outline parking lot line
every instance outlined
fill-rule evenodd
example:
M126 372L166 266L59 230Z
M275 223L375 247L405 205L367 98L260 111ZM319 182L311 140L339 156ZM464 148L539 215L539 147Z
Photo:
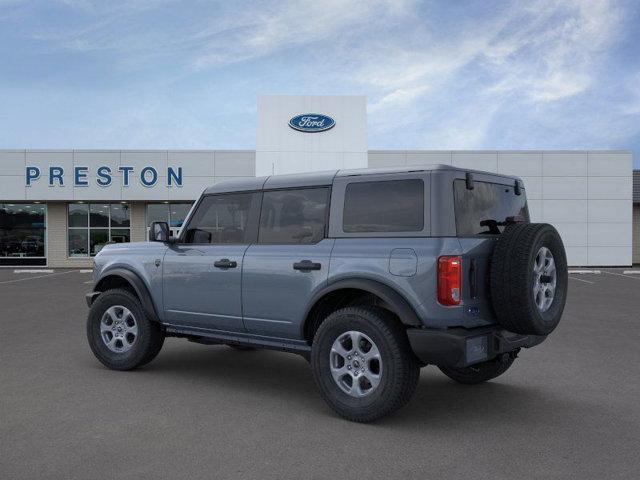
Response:
M611 275L623 277L636 280L640 280L640 278L631 276L630 275L626 275L613 272L604 271L604 273Z
M94 271L91 269L83 269L79 270L79 273L91 273Z
M627 270L623 271L623 274L627 275L640 274L640 270Z
M31 280L36 279L53 276L59 275L63 275L72 272L72 269L71 271L67 271L63 272L53 273L45 275L41 275L32 277L23 278L12 280L4 281L0 281L0 284L4 284L13 283Z
M13 271L14 274L21 273L52 273L55 271L51 269L17 269Z
M590 284L594 284L596 282L589 281L582 279L574 277L569 276L569 278L573 279L574 280Z
M568 272L570 274L601 274L601 270L583 269L569 269Z

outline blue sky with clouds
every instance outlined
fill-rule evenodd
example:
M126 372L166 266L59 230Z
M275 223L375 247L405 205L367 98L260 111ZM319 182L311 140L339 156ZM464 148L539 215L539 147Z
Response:
M176 1L164 0L100 1L82 0L38 1L0 0L0 148L253 148L255 144L256 98L259 94L367 94L369 148L471 149L558 149L609 148L633 150L636 169L640 167L640 1L595 0L501 2L497 1L418 2L409 0L239 1Z

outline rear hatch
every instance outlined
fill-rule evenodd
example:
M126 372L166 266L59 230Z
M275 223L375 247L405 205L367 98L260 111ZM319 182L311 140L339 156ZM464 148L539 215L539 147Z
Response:
M513 221L530 222L525 190L521 182L505 177L488 178L484 175L482 181L457 178L453 182L453 190L456 234L460 242L462 254L462 283L461 294L465 317L475 324L479 320L485 322L495 322L495 315L491 304L489 282L489 270L492 253L496 243L507 224Z

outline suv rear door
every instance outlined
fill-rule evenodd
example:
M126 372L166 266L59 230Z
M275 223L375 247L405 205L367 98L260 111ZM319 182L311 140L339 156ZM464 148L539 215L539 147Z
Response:
M247 249L244 259L242 284L243 316L245 327L249 333L287 338L298 338L300 334L300 323L312 293L327 282L330 256L334 240L326 238L330 193L329 186L312 186L301 188L284 188L264 191L259 226L258 241Z
M238 192L207 195L200 200L181 235L179 243L171 245L164 257L163 276L163 290L165 322L172 324L214 330L236 332L243 331L241 292L241 277L243 256L250 243L255 240L260 197L258 192Z

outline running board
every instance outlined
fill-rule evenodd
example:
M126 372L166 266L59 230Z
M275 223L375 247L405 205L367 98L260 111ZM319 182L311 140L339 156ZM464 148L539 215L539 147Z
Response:
M243 334L224 332L215 332L168 324L162 324L164 325L167 336L183 337L193 342L210 345L215 344L221 344L240 345L289 352L299 354L308 359L310 357L311 347L304 342L299 341L251 336Z

